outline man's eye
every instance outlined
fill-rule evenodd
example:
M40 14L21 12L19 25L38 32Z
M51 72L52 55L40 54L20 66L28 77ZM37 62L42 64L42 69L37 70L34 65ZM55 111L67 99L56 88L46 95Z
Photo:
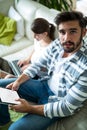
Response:
M77 33L77 31L75 30L70 31L71 34Z
M63 35L65 34L65 31L64 32L63 30L58 32Z

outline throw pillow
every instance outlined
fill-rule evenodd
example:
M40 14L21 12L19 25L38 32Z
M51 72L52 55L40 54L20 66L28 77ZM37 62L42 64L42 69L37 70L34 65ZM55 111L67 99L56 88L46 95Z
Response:
M16 22L12 19L3 15L4 14L0 14L0 44L9 45L11 44L13 39L16 32Z
M15 36L15 38L13 39L18 40L21 39L24 36L24 22L22 16L14 8L13 6L11 6L8 13L8 16L13 19L17 22L17 36ZM18 37L17 36L18 36Z

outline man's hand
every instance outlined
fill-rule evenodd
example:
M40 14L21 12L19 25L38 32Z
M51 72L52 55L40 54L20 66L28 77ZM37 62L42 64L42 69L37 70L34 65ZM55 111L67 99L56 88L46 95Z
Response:
M18 81L17 83L17 79L15 82L13 82L6 86L6 88L10 89L15 90L17 91L20 85Z
M22 98L19 99L15 101L19 101L21 103L17 105L11 105L9 106L11 110L13 110L17 112L25 113L36 114L40 115L44 115L43 109L44 111L44 106L42 105L35 105L29 102L24 99L20 99Z
M16 110L14 111L18 112L26 113L32 110L29 109L31 109L31 105L29 104L30 103L23 99L19 99L15 101L19 101L21 103L17 105L10 105L10 109L12 110Z
M18 90L20 85L29 79L29 76L26 75L22 73L18 78L17 80L13 82L6 86L6 88L14 90L18 91L16 90Z

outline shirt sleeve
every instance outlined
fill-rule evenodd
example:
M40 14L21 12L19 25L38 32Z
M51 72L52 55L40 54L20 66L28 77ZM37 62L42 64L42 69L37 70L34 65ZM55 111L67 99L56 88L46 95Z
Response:
M50 118L55 117L63 117L68 116L74 114L75 111L80 109L83 105L83 103L87 98L87 71L86 69L75 84L74 82L74 84L69 90L67 93L67 94L62 100L54 102L51 102L44 105L44 115Z
M32 78L37 74L39 74L37 73L41 70L39 69L43 67L49 68L48 67L49 62L52 57L52 45L53 44L49 45L49 47L44 51L43 52L39 58L33 63L30 65L29 66L27 69L25 69L23 73L31 77Z

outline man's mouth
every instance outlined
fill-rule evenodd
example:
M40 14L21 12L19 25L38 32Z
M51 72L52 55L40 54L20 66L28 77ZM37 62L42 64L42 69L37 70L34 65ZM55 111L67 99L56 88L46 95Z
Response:
M70 42L67 42L63 43L63 46L67 47L71 47L75 44L73 43L69 41Z
M63 46L68 47L70 47L74 45L69 43L70 44L68 44L68 43Z

